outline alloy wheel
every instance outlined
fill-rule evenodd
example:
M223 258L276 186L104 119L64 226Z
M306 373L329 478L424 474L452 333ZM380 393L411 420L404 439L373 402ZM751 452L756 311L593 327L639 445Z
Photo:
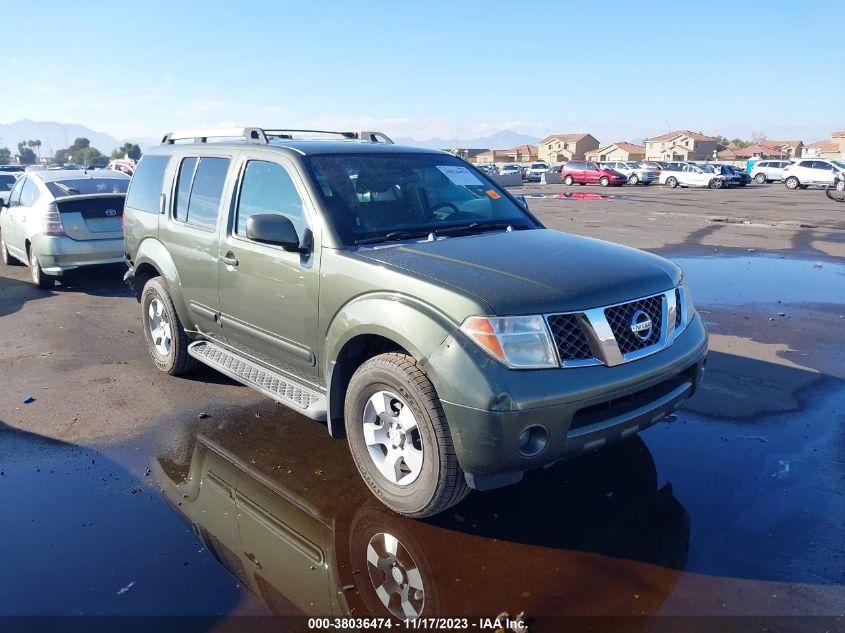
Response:
M410 407L395 393L388 391L378 391L369 398L363 412L363 427L365 443L372 461L382 475L391 483L405 485L413 483L419 477L423 463L423 447L417 421Z
M163 357L167 357L170 353L172 346L172 329L167 312L164 308L163 303L158 298L154 298L149 304L148 313L148 326L153 344L157 352Z
M368 573L376 594L382 603L392 615L401 619L419 617L422 613L425 603L425 592L420 571L412 556L400 541L394 536L384 531L372 537L367 546Z

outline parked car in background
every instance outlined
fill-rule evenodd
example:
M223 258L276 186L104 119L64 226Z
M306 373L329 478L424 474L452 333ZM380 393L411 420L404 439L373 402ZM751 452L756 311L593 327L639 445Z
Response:
M483 173L489 176L495 175L499 173L496 165L491 163L481 163L474 166Z
M671 161L673 162L668 162L664 164L663 170L675 171L679 171L683 170L685 166L689 165L689 163L676 161Z
M793 162L789 160L764 160L756 163L752 168L751 177L757 184L764 184L770 182L779 181L783 180L784 169Z
M18 176L15 172L0 172L0 200L4 203L8 202L11 190L17 180Z
M47 288L53 285L55 278L72 269L91 265L123 262L124 247L122 221L124 201L130 178L116 172L97 172L97 176L81 171L45 170L22 174L10 192L9 200L0 209L0 257L5 265L11 264L18 260L30 266L32 281L40 288Z
M499 174L502 175L518 174L522 177L522 171L520 166L515 164L504 164L499 170Z
M603 168L598 163L591 161L571 160L562 166L561 174L564 184L568 185L577 184L583 185L588 184L598 184L602 186L619 186L623 185L628 181L627 176L614 170Z
M627 177L628 184L635 185L640 184L649 185L657 179L657 175L653 170L641 167L639 163L635 162L617 161L607 161L598 163L604 168L621 173Z
M541 162L532 162L526 169L524 179L530 182L539 182L544 174L550 169L548 163L540 161Z
M727 165L728 169L733 173L738 181L738 186L743 187L749 184L752 180L751 175L744 170L739 167L731 165Z
M14 172L16 173L25 171L25 165L0 165L0 172Z
M669 188L684 187L708 187L716 189L724 187L727 179L725 175L715 173L715 170L711 169L707 170L695 165L684 165L678 170L663 170L660 176L659 182Z
M815 159L802 159L783 168L782 177L785 185L789 190L804 189L811 186L824 187L834 184L837 176L845 171L845 162L835 160Z

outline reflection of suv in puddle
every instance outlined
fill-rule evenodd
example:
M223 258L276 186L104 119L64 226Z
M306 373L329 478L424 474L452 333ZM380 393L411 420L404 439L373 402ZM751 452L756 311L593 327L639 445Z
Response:
M135 283L151 359L164 372L182 375L200 361L327 425L333 437L346 436L360 474L376 496L396 512L418 517L436 514L460 501L471 488L491 489L520 481L526 471L589 452L639 432L678 407L698 386L708 340L677 266L657 255L546 229L511 194L461 160L441 152L395 146L379 133L319 133L319 141L302 132L248 128L217 133L242 136L239 142L206 142L212 131L166 136L162 145L147 152L136 169L126 202L127 280Z
M456 615L493 617L504 610L513 615L523 612L540 626L544 616L654 614L672 591L686 562L689 539L689 516L667 485L659 489L653 458L640 438L632 438L603 451L532 474L530 487L503 489L465 501L456 511L425 522L408 520L383 509L356 479L350 459L338 459L332 474L314 475L322 456L338 454L329 441L314 440L313 434L293 435L284 420L260 440L249 432L254 422L246 414L242 420L199 436L182 459L160 458L153 463L153 475L165 494L219 561L275 614L289 619L292 630L305 629L304 616L406 617Z

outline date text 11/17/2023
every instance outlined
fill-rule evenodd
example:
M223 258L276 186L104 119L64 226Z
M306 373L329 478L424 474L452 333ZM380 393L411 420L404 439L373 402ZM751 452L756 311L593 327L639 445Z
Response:
M487 631L493 633L506 633L510 631L517 633L528 633L528 626L522 613L512 617L505 612L495 617L483 618L447 617L431 617L409 618L402 620L393 620L389 618L308 618L308 629L318 631L343 630L353 631L370 629L376 631L384 630L411 631L423 630L428 631L445 631L470 630Z

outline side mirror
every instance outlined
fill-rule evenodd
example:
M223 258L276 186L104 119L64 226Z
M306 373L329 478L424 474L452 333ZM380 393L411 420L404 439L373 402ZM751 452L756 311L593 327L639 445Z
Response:
M299 237L291 220L286 216L275 214L257 214L247 218L246 237L254 241L281 246L285 251L303 251Z
M528 210L528 203L526 198L525 195L521 194L514 197L516 198L516 199L519 204L526 210Z

